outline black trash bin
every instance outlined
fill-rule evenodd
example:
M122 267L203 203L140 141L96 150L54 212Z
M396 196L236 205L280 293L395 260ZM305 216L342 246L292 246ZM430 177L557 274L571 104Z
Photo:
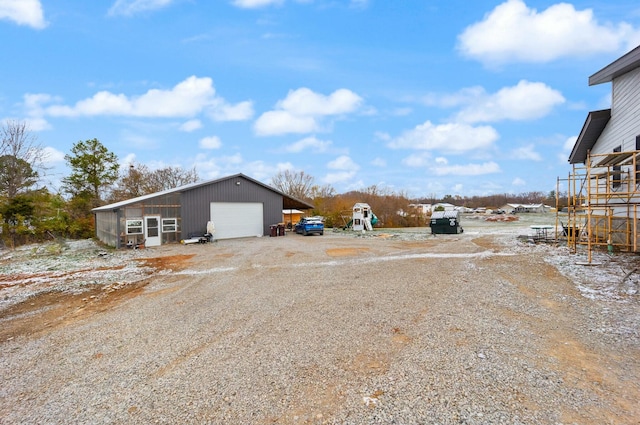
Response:
M277 235L280 236L285 236L285 228L284 224L280 224L278 225L277 226Z
M271 225L270 228L270 237L277 237L278 235L278 229L277 231L278 226L276 225Z
M462 233L463 229L460 225L459 211L437 211L432 213L430 224L432 234L453 234Z

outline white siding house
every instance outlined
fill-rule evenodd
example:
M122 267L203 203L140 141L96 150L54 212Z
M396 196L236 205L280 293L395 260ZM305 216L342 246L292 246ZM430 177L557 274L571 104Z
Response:
M574 167L568 186L570 219L572 208L576 213L574 219L576 227L586 227L587 244L616 246L622 250L638 251L638 220L640 213L640 193L638 189L640 177L640 45L634 49L589 77L589 85L612 83L611 108L589 113L568 160Z
M437 203L432 206L432 211L436 211L438 209L442 209L445 211L454 211L456 207L455 205L448 203L445 202L441 203Z

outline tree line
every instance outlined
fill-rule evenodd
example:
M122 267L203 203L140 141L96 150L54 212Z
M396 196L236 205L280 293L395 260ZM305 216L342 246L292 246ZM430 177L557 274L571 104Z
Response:
M91 210L99 206L169 189L199 181L197 170L170 166L154 170L140 163L121 168L116 155L108 150L97 138L75 142L64 158L70 173L62 178L60 191L52 192L44 185L40 185L47 173L47 153L38 142L26 123L18 121L7 121L0 129L0 244L12 246L55 238L90 238L94 236L94 218ZM309 214L324 216L327 227L344 227L351 218L352 208L355 203L368 203L379 220L380 226L387 227L423 226L428 224L424 215L416 213L411 204L447 202L471 208L484 207L498 208L509 202L556 204L555 193L532 192L516 195L509 194L467 197L447 195L441 198L434 196L412 199L405 193L374 185L360 190L338 194L331 185L317 185L314 177L302 171L285 170L276 174L271 180L271 186L285 194L310 203L315 207Z
M179 167L168 166L157 170L151 170L143 164L132 164L126 169L121 169L116 155L110 151L97 139L76 142L64 159L70 170L70 174L62 178L60 191L52 192L45 186L38 187L38 183L42 182L47 172L47 153L38 142L26 123L18 121L7 121L0 129L0 221L0 244L13 246L55 238L89 238L94 236L94 219L91 210L98 206L168 189L198 181L199 177L195 169L186 170Z
M418 227L428 225L429 216L417 212L416 204L426 204L449 203L454 205L473 209L483 207L493 209L502 208L506 203L529 204L537 204L541 203L552 206L566 206L566 193L561 195L556 203L556 192L552 191L546 194L542 192L530 192L519 194L505 194L467 197L447 195L439 198L435 195L419 198L411 198L405 193L374 185L360 190L351 191L341 194L337 194L334 188L329 185L317 185L314 177L301 171L284 170L275 175L271 180L271 186L292 197L309 202L314 206L313 211L309 214L323 216L328 227L345 227L352 215L352 209L355 203L367 203L378 218L380 227Z

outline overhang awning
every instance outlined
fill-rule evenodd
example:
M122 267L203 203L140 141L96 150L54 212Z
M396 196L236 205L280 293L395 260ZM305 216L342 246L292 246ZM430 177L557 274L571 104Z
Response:
M301 200L283 194L283 205L282 209L297 209L304 210L313 209L314 207L313 205Z
M593 111L589 112L588 116L573 148L568 160L570 164L574 164L585 163L588 153L594 146L610 119L611 115L611 109L604 109L606 110Z

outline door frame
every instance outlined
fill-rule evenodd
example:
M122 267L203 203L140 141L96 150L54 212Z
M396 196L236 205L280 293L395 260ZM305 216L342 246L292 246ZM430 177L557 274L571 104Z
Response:
M143 218L143 222L145 243L145 247L156 246L160 246L162 238L161 237L161 215L145 215ZM155 219L157 224L155 228L157 230L157 234L154 236L149 236L149 230L155 229L153 227L149 227L148 222L149 219Z

